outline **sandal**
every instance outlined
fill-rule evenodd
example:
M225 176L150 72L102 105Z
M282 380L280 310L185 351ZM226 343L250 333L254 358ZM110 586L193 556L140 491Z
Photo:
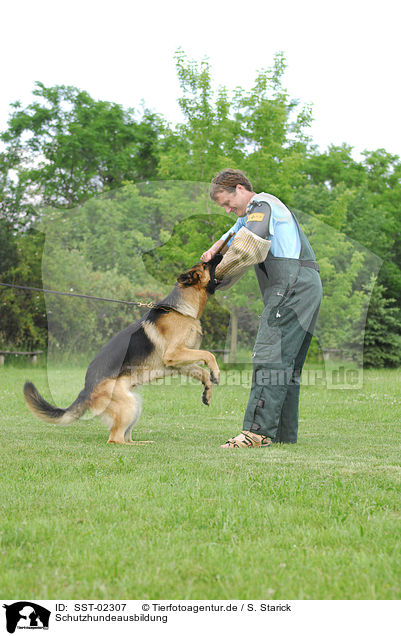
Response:
M230 448L253 447L269 447L272 443L270 438L266 436L253 433L249 431L243 431L235 437L231 438L223 445L221 445L221 448Z

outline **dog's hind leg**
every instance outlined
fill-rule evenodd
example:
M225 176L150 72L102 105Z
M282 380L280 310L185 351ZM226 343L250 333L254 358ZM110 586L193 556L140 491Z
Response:
M103 380L93 391L91 397L91 408L95 415L99 415L104 423L108 426L110 432L108 443L127 443L125 437L125 433L138 418L140 413L140 408L136 418L135 415L138 410L138 403L129 390L131 383L129 378L124 376L117 379L111 378Z
M142 445L152 443L154 442L151 440L132 440L132 430L135 425L138 421L142 411L141 400L140 396L129 391L129 395L132 401L133 409L131 415L131 420L129 424L124 433L124 443L131 445Z
M202 396L202 401L204 404L209 406L211 401L212 395L212 383L211 374L207 370L203 368L198 365L192 365L188 366L183 366L178 368L178 371L182 374L187 376L192 377L203 383L204 389Z
M134 426L138 421L141 414L142 407L141 406L141 399L139 395L131 393L131 397L133 402L133 412L131 421L129 425L126 429L124 433L124 439L126 443L133 443L132 436L132 430Z
M129 377L123 376L116 380L110 402L105 411L105 416L111 418L110 433L108 443L114 443L136 445L141 445L150 442L144 441L132 441L131 436L132 428L139 418L141 411L141 401L139 395L134 395L131 391L131 381Z
M132 408L128 400L124 399L117 395L116 398L113 393L113 398L110 403L108 408L106 410L106 416L111 417L111 425L108 443L116 443L125 444L125 431L129 425L132 417Z

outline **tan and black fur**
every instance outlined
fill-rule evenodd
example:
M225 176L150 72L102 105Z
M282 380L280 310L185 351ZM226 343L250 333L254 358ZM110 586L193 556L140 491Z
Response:
M89 365L86 375L84 388L73 403L66 409L57 408L44 400L32 383L25 383L24 394L28 408L42 420L55 423L68 424L80 417L89 409L109 426L110 432L108 443L136 444L131 439L132 428L138 420L141 412L140 396L132 391L137 386L172 373L174 370L197 379L205 385L201 401L209 406L212 395L212 383L218 384L220 372L214 355L206 350L199 349L202 335L200 319L209 296L215 291L214 270L222 256L217 255L210 262L198 264L180 276L172 291L156 308L152 309L140 320L114 336L103 348ZM209 370L199 366L199 362L205 363Z

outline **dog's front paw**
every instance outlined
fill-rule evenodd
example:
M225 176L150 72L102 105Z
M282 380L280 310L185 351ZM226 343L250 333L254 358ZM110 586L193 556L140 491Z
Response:
M211 371L210 374L210 378L212 383L218 385L220 380L220 371L218 370L217 372Z

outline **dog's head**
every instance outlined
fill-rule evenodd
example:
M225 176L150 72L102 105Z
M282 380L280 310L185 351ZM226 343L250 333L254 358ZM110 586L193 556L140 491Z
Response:
M184 287L195 286L206 289L208 294L213 294L215 290L217 283L214 277L215 269L222 258L222 254L216 254L210 261L197 263L194 267L180 275L177 280L180 286Z

